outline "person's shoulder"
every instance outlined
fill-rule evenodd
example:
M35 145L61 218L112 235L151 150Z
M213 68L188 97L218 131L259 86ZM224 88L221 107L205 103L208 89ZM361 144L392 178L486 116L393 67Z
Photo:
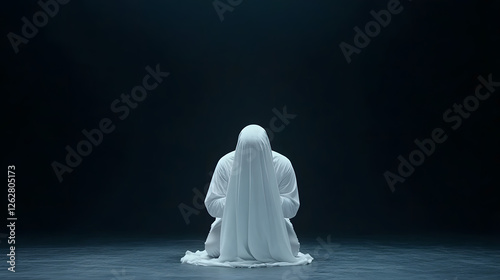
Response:
M280 153L273 150L272 149L273 160L278 160L286 162L290 162L290 160L284 155Z
M284 168L291 167L292 165L290 160L285 156L275 151L272 151L273 158L273 162L279 166L283 167Z
M218 162L219 165L226 166L226 165L231 163L234 159L234 157L235 151L230 151L232 152L229 152L220 158Z
M225 160L234 159L234 157L235 151L231 151L229 152L220 158L220 160L224 160L223 161Z

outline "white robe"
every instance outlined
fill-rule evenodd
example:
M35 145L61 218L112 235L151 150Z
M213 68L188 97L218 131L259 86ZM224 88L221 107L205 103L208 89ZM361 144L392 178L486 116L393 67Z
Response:
M217 218L212 225L206 245L208 250L193 252L187 251L181 262L199 265L214 266L245 267L298 265L311 263L313 259L309 254L303 254L298 251L299 243L289 219L295 216L300 205L296 180L293 168L289 160L284 156L271 150L270 142L264 129L257 125L249 125L242 130L239 135L236 150L227 154L219 160L213 175L211 183L205 200L205 204L210 215ZM218 252L216 247L221 248Z

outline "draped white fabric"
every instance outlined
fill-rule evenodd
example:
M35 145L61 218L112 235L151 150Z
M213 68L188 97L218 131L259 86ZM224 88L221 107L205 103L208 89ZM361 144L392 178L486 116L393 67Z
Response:
M292 250L290 237L297 239L290 223L287 230L287 218L292 218L296 213L300 204L295 176L293 169L288 159L271 150L270 142L264 129L257 125L248 125L240 133L235 151L222 158L217 165L205 202L209 214L221 220L222 224L220 230L220 257L210 257L206 251L189 252L180 260L184 263L213 266L249 267L262 266L280 266L306 264L311 262L313 258L308 254L298 253L298 240L294 241L297 245L296 252Z

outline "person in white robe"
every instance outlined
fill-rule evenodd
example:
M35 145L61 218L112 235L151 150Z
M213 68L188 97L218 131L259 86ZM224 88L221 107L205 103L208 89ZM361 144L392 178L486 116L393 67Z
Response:
M240 132L235 150L223 156L217 163L205 200L205 205L209 214L216 219L211 226L205 245L205 250L194 253L187 251L181 262L200 265L242 267L299 265L311 263L313 259L309 254L299 253L300 245L290 219L296 215L300 205L296 176L290 160L277 152L272 151L266 131L258 125L248 125Z

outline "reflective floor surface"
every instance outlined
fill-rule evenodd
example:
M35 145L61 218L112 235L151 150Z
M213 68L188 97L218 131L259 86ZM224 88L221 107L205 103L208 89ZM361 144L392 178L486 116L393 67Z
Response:
M9 272L5 254L0 275L0 279L44 279L48 280L67 279L143 280L150 279L286 279L290 280L337 279L435 279L450 280L473 279L500 279L500 243L493 238L475 237L460 238L456 237L424 238L398 237L340 238L326 235L301 240L301 252L311 254L315 259L311 265L292 267L256 268L229 268L203 267L181 264L179 260L187 250L195 251L203 249L203 238L182 239L150 238L89 238L81 240L70 240L49 238L41 239L19 240L16 249L16 273ZM0 249L7 252L7 243L3 242Z

